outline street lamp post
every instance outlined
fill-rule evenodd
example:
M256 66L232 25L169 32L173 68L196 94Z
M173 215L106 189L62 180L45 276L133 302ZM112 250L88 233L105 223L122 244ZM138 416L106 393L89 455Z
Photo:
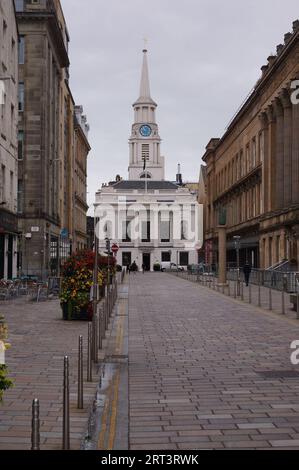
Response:
M240 296L240 243L241 237L239 236L233 236L234 240L236 252L237 258L237 295Z

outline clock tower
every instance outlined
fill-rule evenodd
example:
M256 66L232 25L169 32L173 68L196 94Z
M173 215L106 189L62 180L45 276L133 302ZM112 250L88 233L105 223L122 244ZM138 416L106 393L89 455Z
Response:
M141 81L140 88L140 95L137 101L133 104L134 112L134 123L132 127L132 133L129 141L130 151L129 180L143 180L146 178L156 181L160 181L165 179L165 168L164 159L160 153L161 139L159 135L159 131L155 116L157 105L151 97L150 89L147 56L147 50L143 49L143 60Z

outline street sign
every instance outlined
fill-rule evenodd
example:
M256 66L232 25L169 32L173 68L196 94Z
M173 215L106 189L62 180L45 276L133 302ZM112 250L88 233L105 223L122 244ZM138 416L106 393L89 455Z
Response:
M111 249L114 255L118 255L117 254L119 250L119 246L117 244L113 244Z
M32 227L31 228L31 232L34 233L38 233L40 229L38 228L40 227L34 227L36 226Z

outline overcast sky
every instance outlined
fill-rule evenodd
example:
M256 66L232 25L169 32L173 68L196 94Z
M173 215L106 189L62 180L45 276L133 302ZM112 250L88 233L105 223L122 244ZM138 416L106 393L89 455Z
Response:
M88 175L88 202L93 205L95 192L103 183L114 179L117 173L126 179L129 160L128 141L133 121L132 103L138 98L142 59L143 37L148 38L150 80L152 98L158 103L157 118L162 140L162 153L166 158L166 178L175 179L177 164L181 162L184 180L197 181L202 156L210 138L222 136L230 120L260 76L260 68L271 53L275 53L277 44L283 42L284 34L292 29L292 22L299 17L298 0L172 0L61 0L71 38L70 48L71 64L71 88L77 104L83 104L91 127L90 140L92 151L89 156Z

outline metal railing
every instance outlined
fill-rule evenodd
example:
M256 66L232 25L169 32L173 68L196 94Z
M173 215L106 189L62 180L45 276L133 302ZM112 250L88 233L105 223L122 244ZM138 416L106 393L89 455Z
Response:
M289 293L295 293L297 289L296 281L296 277L299 273L293 272L288 272L272 271L264 270L252 269L250 276L250 283L256 285L261 285L261 286L271 288L275 290L288 292ZM236 269L227 271L227 279L233 281L237 280L238 272ZM240 274L241 280L244 280L244 275L241 269Z

